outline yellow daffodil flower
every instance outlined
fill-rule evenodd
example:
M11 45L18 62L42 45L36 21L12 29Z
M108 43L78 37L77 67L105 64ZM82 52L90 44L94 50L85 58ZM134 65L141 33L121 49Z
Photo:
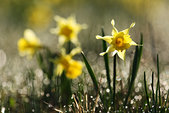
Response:
M76 45L79 45L79 42L77 38L78 33L82 30L80 29L85 29L87 26L85 24L81 25L76 23L76 20L74 16L71 16L66 19L59 16L55 16L54 18L57 23L58 27L57 25L57 28L51 29L51 33L55 33L53 34L59 35L59 44L62 46L65 42L70 41Z
M70 53L71 54L66 54L65 50L63 48L62 50L60 58L59 58L54 61L56 65L55 73L56 75L60 75L64 72L62 71L65 71L65 76L66 74L67 78L74 79L78 77L80 74L81 76L82 70L82 62L78 61L72 59L73 56L81 51L81 49L79 48L75 48L77 49L73 49Z
M133 26L134 28L135 23L132 23L129 28L119 32L118 31L115 27L115 25L114 27L115 23L113 19L111 22L111 23L113 27L112 34L112 36L105 36L103 37L98 35L97 34L96 39L100 39L104 40L110 44L111 45L107 48L106 52L103 52L99 54L102 55L102 56L107 53L110 52L114 53L113 54L113 56L117 53L119 57L123 60L125 59L125 55L126 49L127 49L132 45L136 45L134 46L138 45L130 38L129 31Z
M18 42L17 46L18 45L19 54L22 56L28 56L30 59L35 53L35 52L41 48L42 48L41 42L40 41L36 36L32 30L28 29L27 28L24 32L24 37L19 39Z

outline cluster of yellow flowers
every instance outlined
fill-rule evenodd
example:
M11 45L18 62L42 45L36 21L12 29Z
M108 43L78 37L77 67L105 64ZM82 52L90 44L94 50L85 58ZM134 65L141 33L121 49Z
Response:
M57 27L52 29L51 28L51 33L53 33L59 36L59 44L61 48L61 53L60 57L53 60L56 65L55 72L56 75L61 75L65 70L65 74L68 78L73 79L81 75L82 71L82 62L72 59L72 57L81 51L80 44L77 37L78 34L81 30L86 28L86 26L84 23L83 25L77 24L76 20L74 16L71 16L66 19L59 16L55 16L55 18L54 18L57 23ZM119 32L118 31L114 26L115 24L114 20L112 20L111 23L113 27L112 32L112 36L105 36L103 37L98 35L97 34L96 39L100 39L104 40L110 44L110 45L105 52L103 52L99 55L103 55L111 51L114 56L117 53L120 58L124 60L125 59L125 55L126 49L127 49L132 45L138 45L130 38L129 31L133 26L134 28L135 23L132 23L129 28ZM28 56L28 58L31 58L38 50L43 48L44 47L36 36L32 30L28 29L24 31L24 37L19 40L18 43L18 49L21 56ZM65 49L63 46L67 41L70 41L78 47L74 49L68 54L66 54Z
M82 25L76 23L76 20L74 16L71 16L66 19L58 16L56 16L55 19L57 23L57 28L52 29L51 32L59 36L59 44L62 50L60 55L59 58L57 58L53 60L56 66L55 73L57 75L61 75L65 70L65 74L68 78L73 79L81 75L82 71L82 62L74 60L72 57L77 54L81 52L80 44L78 40L77 36L81 29L82 29L86 28L86 24ZM32 57L36 52L37 51L43 48L44 48L39 39L38 39L33 31L29 29L26 29L24 32L24 37L19 40L18 43L18 49L21 56L27 56L28 58L32 58ZM63 44L69 41L70 41L78 46L74 49L68 54L66 54L65 49L63 46Z

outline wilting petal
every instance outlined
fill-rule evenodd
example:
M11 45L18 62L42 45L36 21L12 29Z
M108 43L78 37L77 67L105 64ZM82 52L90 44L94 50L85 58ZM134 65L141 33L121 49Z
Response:
M104 40L110 44L112 42L112 38L114 37L110 36L105 36L103 37L98 35L97 34L96 39L100 39Z
M122 50L124 51L118 51L118 55L123 61L125 58L125 54L126 50Z

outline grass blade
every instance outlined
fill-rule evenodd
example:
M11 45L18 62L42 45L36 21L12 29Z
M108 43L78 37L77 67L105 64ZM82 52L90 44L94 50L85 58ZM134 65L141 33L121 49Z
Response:
M83 58L85 64L90 76L93 82L96 92L99 92L98 84L96 79L95 76L95 75L89 63L88 62L88 61L85 56L83 52L81 52L81 54Z
M107 80L108 86L110 90L110 95L112 96L111 82L110 75L109 66L109 62L108 53L104 55L104 59L106 71ZM107 48L106 41L103 40L102 43L103 41L103 51L106 51ZM101 29L102 31L102 36L105 36L103 28Z
M64 105L68 105L70 101L72 95L71 86L71 80L66 77L65 72L63 72L61 76L61 95L62 99L61 97L62 101L63 106Z
M116 105L115 101L116 87L116 59L117 55L118 54L114 55L114 67L113 65L114 70L112 71L114 71L113 75L114 73L113 80L113 101L114 111L115 109L115 103Z
M161 100L160 87L160 77L159 64L159 57L157 53L157 80L158 78L157 82L156 95L156 105L157 103L158 94L159 94L159 106L161 106ZM160 92L158 92L158 91L159 91Z
M134 84L135 78L136 78L139 67L140 62L142 54L142 50L143 46L142 47L143 43L143 36L141 32L140 37L141 35L140 45L142 46L136 46L136 49L133 62L132 70L130 82L128 90L128 92L125 99L124 106L126 106L129 96L131 92L132 88Z
M167 95L165 102L165 108L166 106L168 101L169 91L169 89Z
M144 71L144 84L146 96L148 107L150 112L151 107L150 109L150 107L149 98L147 90L147 86L146 82L147 84L146 77L146 73Z
M88 61L85 56L83 52L81 52L81 54L83 58L85 64L90 76L94 85L96 92L97 93L99 93L101 101L104 103L104 100L99 90L98 84L96 79L95 76L95 75L89 63L88 62ZM105 106L105 104L103 104L104 107L107 112L107 110L108 106Z
M156 113L156 106L155 97L153 83L154 85L154 72L152 72L152 85L151 83L152 91L152 95L153 107L153 112Z

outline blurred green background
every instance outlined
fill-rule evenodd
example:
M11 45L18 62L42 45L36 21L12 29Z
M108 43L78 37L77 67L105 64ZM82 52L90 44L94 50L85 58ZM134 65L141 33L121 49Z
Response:
M106 34L109 35L112 27L110 23L111 19L115 19L117 29L122 30L128 27L132 22L136 22L135 28L130 32L133 40L138 41L139 39L140 32L143 32L145 39L145 43L144 48L149 48L145 50L146 54L146 59L151 60L153 54L159 53L162 59L166 59L164 63L168 64L167 58L169 57L165 50L168 48L168 35L169 37L168 28L169 23L168 20L168 8L169 2L166 0L103 0L42 0L1 0L0 9L0 48L4 50L9 57L18 56L17 48L16 44L18 39L23 36L23 32L27 27L35 30L39 38L50 46L55 49L57 44L57 38L48 32L51 28L56 26L54 19L53 20L54 15L59 15L64 17L68 17L72 14L76 15L77 22L82 23L88 24L88 29L80 33L79 38L81 41L84 50L88 51L88 48L92 47L93 49L96 53L100 52L100 41L95 40L95 35L100 33L100 28L104 27ZM95 44L95 47L92 46Z
M66 18L72 14L76 15L77 22L81 24L85 23L89 26L87 30L82 30L79 35L79 39L82 44L82 48L90 60L93 64L95 61L99 62L99 53L102 52L102 44L100 40L96 40L95 36L101 32L101 27L103 27L107 36L111 34L112 26L110 23L112 19L115 19L116 27L119 31L129 27L132 22L136 22L136 26L130 31L131 36L134 41L139 42L140 38L140 32L142 32L144 36L144 46L142 64L143 68L142 72L147 69L154 69L154 65L156 60L156 54L158 53L160 57L164 79L169 73L167 69L169 66L169 56L168 52L169 44L168 45L169 35L168 29L169 23L169 17L168 13L169 9L169 0L0 0L0 72L3 79L0 80L1 82L11 80L9 79L16 80L21 79L24 70L30 67L37 67L34 61L29 61L25 58L21 58L18 53L17 48L17 40L23 36L23 32L26 28L30 28L34 30L37 35L45 45L49 46L53 51L57 51L57 36L50 33L50 29L56 27L56 24L53 18L56 15L58 15ZM133 54L134 47L127 52L127 59L130 63L130 58ZM10 87L9 90L13 88L12 86L9 86L4 82L1 87ZM24 87L20 86L20 82L15 84L19 87L23 87L19 89L24 91ZM37 74L39 71L37 68Z

